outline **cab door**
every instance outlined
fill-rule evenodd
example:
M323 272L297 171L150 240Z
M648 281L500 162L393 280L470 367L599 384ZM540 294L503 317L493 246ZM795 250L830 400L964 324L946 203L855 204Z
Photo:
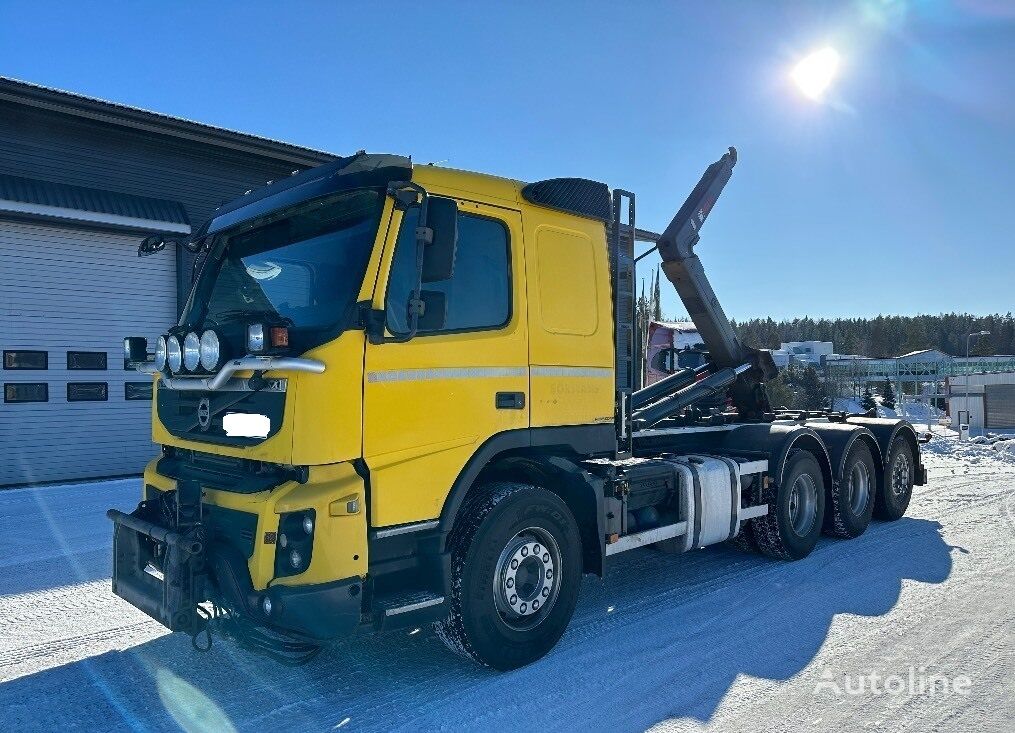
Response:
M529 426L529 371L521 217L518 211L458 199L458 239L453 274L448 280L422 284L429 308L443 296L445 315L442 326L419 330L416 336L404 343L367 344L364 377L364 458L370 470L370 523L377 528L438 518L451 486L470 457L491 435ZM418 222L418 207L394 213L372 307L385 310L388 335L404 333L407 321L407 303L415 275L415 228Z

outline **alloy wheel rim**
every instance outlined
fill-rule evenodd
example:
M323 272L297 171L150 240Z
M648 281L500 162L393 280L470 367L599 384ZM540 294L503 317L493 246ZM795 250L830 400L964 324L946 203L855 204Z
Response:
M559 593L561 560L559 549L556 542L550 533L540 527L529 527L517 533L509 540L500 554L496 565L493 579L495 603L498 612L505 624L518 631L528 630L540 624L548 615Z
M894 496L902 496L909 489L911 472L910 460L905 453L899 453L893 462L891 474L891 484Z

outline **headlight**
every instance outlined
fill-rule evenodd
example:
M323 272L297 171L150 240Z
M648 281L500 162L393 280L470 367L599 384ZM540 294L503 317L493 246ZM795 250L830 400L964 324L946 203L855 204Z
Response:
M253 354L262 352L264 350L265 340L264 325L259 323L247 325L247 348L249 352Z
M312 563L316 525L316 511L311 508L293 512L280 514L279 521L275 557L275 577L285 577L305 572Z
M191 332L186 335L183 346L183 364L188 371L192 371L196 370L200 362L200 339L196 333Z
M219 364L221 352L219 338L215 331L211 330L207 330L200 336L200 362L202 367L208 371L215 371Z
M167 358L167 342L165 336L160 336L157 341L155 356L155 366L157 370L161 371L165 370Z
M178 373L182 367L182 349L178 337L174 336L170 336L167 340L167 363L170 370L174 373Z

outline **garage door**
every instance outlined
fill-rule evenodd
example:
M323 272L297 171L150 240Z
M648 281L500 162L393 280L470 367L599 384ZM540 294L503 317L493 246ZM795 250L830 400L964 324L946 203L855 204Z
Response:
M170 250L143 260L135 255L141 235L130 235L39 224L0 220L0 349L4 350L0 371L4 399L0 404L0 485L69 480L138 473L155 452L150 431L150 378L124 368L122 337L132 335L157 336L176 320L175 253Z
M1015 384L985 385L985 411L987 428L1015 428Z

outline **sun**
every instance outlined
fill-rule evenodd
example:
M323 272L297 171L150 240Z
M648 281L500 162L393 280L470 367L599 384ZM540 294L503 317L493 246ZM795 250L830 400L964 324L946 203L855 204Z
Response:
M825 47L811 53L799 61L791 71L791 77L803 95L813 100L820 100L834 79L839 69L840 59L838 52L830 47Z

